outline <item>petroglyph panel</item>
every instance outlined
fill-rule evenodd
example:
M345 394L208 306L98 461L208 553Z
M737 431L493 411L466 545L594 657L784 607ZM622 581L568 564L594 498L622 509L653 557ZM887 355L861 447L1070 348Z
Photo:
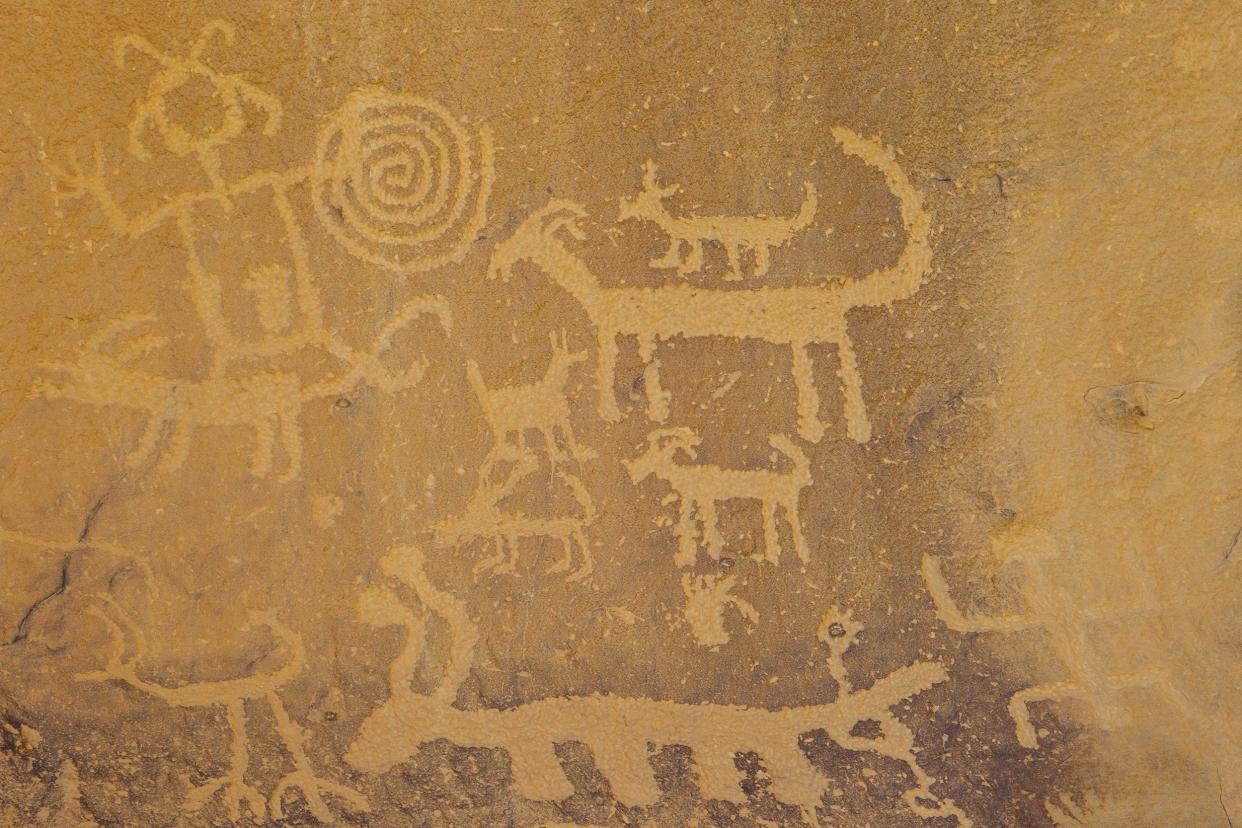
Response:
M5 392L0 412L0 826L879 826L890 828L1230 826L1242 813L1238 685L1237 274L1240 247L1237 10L1220 1L1195 6L968 3L456 4L227 2L211 10L145 2L93 6L46 0L4 10L0 192Z

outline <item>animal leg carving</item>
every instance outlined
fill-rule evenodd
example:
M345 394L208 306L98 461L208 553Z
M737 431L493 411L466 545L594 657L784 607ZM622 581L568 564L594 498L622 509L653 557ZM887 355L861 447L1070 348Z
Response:
M540 738L514 740L508 745L514 787L519 794L529 799L543 801L561 801L573 795L576 790L565 774L551 742Z
M628 734L610 734L610 741L606 744L591 745L596 766L607 779L617 800L628 806L649 806L660 799L660 791L649 763L649 752L645 740Z
M705 798L740 803L746 802L747 798L740 785L741 776L735 762L736 753L733 749L714 744L693 745L693 756L696 767L700 790Z
M616 365L618 354L617 336L616 332L601 328L598 339L597 370L596 374L599 416L607 422L618 422L622 417L616 401L615 380Z
M819 417L820 401L814 378L813 365L805 345L795 344L792 348L792 371L797 391L798 435L812 443L817 443L824 437L825 427Z
M146 426L137 446L125 459L126 464L131 468L136 468L142 465L155 451L167 422L164 417L152 414L148 419Z
M848 436L856 442L865 443L871 439L871 426L867 412L863 395L861 376L858 369L857 358L851 338L844 333L837 343L840 363L838 375L844 395L844 412Z
M235 823L242 818L243 806L247 807L259 822L263 822L267 816L266 800L257 790L244 781L244 775L249 763L248 740L246 732L246 721L243 699L234 699L225 706L232 736L230 768L226 774L191 789L185 800L186 812L194 812L202 808L217 792L221 792L228 815Z
M294 763L296 769L282 778L275 787L270 798L270 809L274 819L283 819L282 799L285 792L293 787L301 790L311 814L323 824L335 823L334 815L323 799L322 794L328 793L347 803L354 811L366 813L370 811L369 803L356 791L344 785L320 778L315 774L304 748L303 729L292 721L279 698L273 693L268 693L267 700L276 720L277 728Z

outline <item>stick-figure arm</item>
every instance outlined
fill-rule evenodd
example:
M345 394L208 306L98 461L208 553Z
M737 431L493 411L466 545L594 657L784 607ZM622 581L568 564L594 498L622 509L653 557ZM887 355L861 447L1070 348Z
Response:
M104 165L101 145L96 141L90 163L85 166L79 159L76 151L71 149L63 166L43 157L42 162L52 182L52 192L56 199L75 199L88 195L96 202L103 213L112 231L118 235L135 238L148 232L172 217L184 201L174 200L165 203L147 212L131 217L117 201L108 188L104 173Z

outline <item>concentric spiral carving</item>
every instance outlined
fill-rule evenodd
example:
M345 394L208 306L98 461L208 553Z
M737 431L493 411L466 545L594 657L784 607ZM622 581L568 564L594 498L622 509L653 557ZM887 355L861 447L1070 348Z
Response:
M338 241L355 256L397 272L410 273L430 270L463 259L482 226L494 171L490 130L483 128L474 136L445 108L432 100L378 90L356 92L320 133L313 181L315 206L320 219Z

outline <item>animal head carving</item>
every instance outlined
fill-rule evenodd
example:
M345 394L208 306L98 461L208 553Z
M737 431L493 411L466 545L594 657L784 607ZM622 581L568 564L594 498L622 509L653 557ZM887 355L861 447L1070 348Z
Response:
M558 231L563 230L574 239L585 240L585 234L579 223L586 218L586 212L581 206L563 199L553 199L547 205L531 214L509 238L497 245L488 269L488 278L512 279L512 269L515 264L551 247L555 250L559 248L568 256L562 241L556 236Z
M677 193L680 189L679 185L660 187L657 177L657 165L649 159L644 166L643 186L641 191L632 197L621 199L619 205L619 220L623 221L631 219L651 219L656 216L664 215L663 200Z
M671 466L676 465L678 451L691 460L697 459L697 448L702 442L701 438L689 427L680 426L658 429L649 433L646 450L640 456L628 461L623 461L633 481L638 482Z
M39 364L42 369L62 374L74 380L86 383L93 378L97 381L103 377L114 377L120 372L133 369L134 361L168 344L168 338L151 333L134 333L135 329L155 321L152 315L130 315L114 321L87 339L76 363L57 361L46 361ZM45 378L38 378L32 388L33 395L49 397L63 396L67 389L56 385Z

